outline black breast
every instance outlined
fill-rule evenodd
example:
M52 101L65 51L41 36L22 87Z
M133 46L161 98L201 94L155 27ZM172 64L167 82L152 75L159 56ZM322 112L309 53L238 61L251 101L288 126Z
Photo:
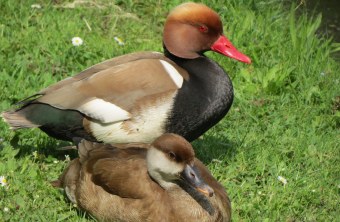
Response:
M194 140L204 133L222 119L228 113L233 101L233 86L226 72L215 62L204 56L194 59L185 59L179 58L167 52L166 55L189 73L190 77L189 81L184 81L183 85L176 96L174 106L167 120L166 131L176 133L181 135L190 141Z

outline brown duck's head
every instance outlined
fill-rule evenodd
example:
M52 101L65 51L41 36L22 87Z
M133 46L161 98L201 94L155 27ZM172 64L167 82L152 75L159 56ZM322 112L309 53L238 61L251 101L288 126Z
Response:
M203 4L188 2L175 7L169 14L165 23L163 37L164 44L167 49L171 53L178 57L191 59L199 57L201 53L210 50L215 51L224 55L245 63L251 63L250 58L238 51L232 44L223 34L223 27L219 15L213 10Z
M183 182L206 196L212 197L215 191L202 179L198 170L194 165L195 156L194 151L190 143L180 136L179 135L167 133L162 135L153 142L147 153L147 161L148 171L151 177L165 189L169 189L170 188L179 181Z

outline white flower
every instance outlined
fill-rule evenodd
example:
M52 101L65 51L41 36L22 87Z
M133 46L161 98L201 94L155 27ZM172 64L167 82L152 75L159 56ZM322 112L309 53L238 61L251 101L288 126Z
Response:
M38 158L38 152L36 151L35 150L32 154L35 160L36 159Z
M277 179L285 185L287 184L287 180L283 177L282 176L278 176L278 178Z
M54 160L53 163L57 164L59 161L58 160Z
M83 40L79 37L73 37L72 40L72 44L75 46L79 46L83 44Z
M65 155L65 161L69 162L70 160L70 156L69 155Z
M124 45L125 44L122 39L118 38L120 37L115 36L114 39L118 44L119 45Z
M8 207L4 207L3 211L5 212L9 212L9 208Z
M31 7L33 9L41 9L42 8L40 4L32 4Z
M3 187L7 186L7 181L5 177L4 176L0 176L0 185Z
M222 163L222 161L217 159L212 159L212 162L221 163Z

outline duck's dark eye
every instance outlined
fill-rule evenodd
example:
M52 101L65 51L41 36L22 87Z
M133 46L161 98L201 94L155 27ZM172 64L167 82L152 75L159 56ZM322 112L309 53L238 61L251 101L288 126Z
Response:
M198 30L201 32L205 33L208 32L208 27L204 25L200 25L199 27L198 25Z
M175 160L176 158L176 157L175 153L171 152L168 153L169 158Z

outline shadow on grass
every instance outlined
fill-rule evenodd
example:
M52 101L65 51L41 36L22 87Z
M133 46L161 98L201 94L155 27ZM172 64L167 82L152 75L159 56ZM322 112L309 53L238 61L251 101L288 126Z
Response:
M28 133L23 131L16 131L15 135L11 138L10 143L15 149L19 149L19 152L16 156L16 158L21 158L28 155L33 155L33 152L37 151L39 153L40 159L48 158L52 159L63 160L65 159L65 155L69 155L71 159L78 158L78 151L74 149L70 149L62 150L61 148L65 147L69 147L73 145L71 142L63 141L54 139L42 133L36 137L32 139L32 132ZM206 165L215 160L231 159L238 153L238 149L241 145L243 141L233 141L227 138L227 135L222 135L220 134L216 135L206 134L201 138L196 140L192 143L195 150L196 156L199 159Z
M204 135L203 139L198 139L192 143L194 147L197 159L198 158L199 159L206 165L215 160L228 159L232 159L238 152L238 148L241 144L238 142L229 140L226 136L221 137L217 137L212 135Z
M30 140L30 138L25 135L21 131L17 131L14 136L10 141L11 146L20 150L19 151L15 158L20 158L29 155L33 155L33 151L38 151L39 155L47 158L51 156L52 157L58 160L65 160L65 155L69 155L71 159L77 158L78 154L77 150L71 149L61 150L61 148L66 147L72 146L72 143L65 141L57 140L50 137L45 136L38 136L38 140L37 138Z

